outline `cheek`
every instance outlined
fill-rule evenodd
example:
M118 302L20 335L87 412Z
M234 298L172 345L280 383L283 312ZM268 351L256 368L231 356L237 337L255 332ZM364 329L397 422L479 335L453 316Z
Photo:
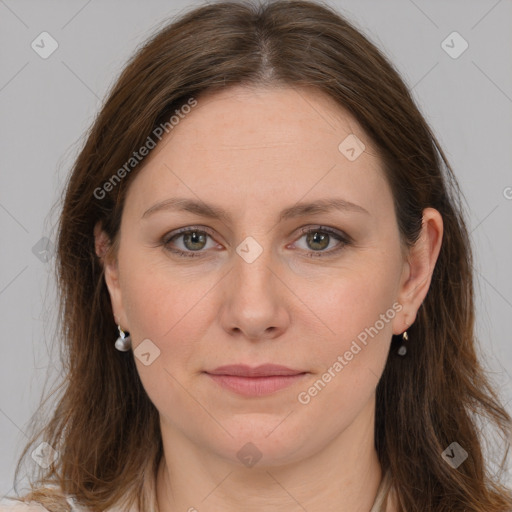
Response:
M132 254L129 258L120 261L120 270L126 278L122 282L123 301L129 322L133 348L146 339L151 340L160 351L155 367L149 373L137 362L142 377L149 384L148 380L169 379L168 375L162 373L165 369L181 381L188 373L199 371L197 357L200 341L207 337L206 333L216 316L211 303L219 277L216 273L193 273L185 268L177 269L162 257L156 262L143 254L138 257Z
M320 327L326 338L334 346L342 346L376 324L379 331L383 330L387 334L391 329L391 321L397 311L392 307L397 297L398 266L389 261L380 263L375 262L369 263L363 262L324 277L321 282L315 283L315 293L312 293L311 283L303 283L296 294L307 298L306 302L317 315L321 322Z
M207 293L211 285L208 277L191 276L185 269L177 269L160 254L132 251L130 255L123 258L120 254L120 272L122 277L121 284L123 301L132 331L136 332L145 337L160 339L167 333L173 332L184 318L202 307L201 300Z
M139 375L146 392L159 411L180 410L195 411L195 406L184 389L191 374L199 369L197 364L198 341L204 338L206 329L211 317L207 310L208 306L208 292L214 285L213 280L187 276L183 273L169 271L170 265L153 264L132 258L120 269L127 277L122 284L123 300L129 322L133 348ZM158 356L147 366L137 358L137 346L147 338L157 347Z
M316 298L312 306L322 320L315 349L310 351L312 366L318 371L307 384L300 389L296 399L310 419L322 416L325 421L323 427L328 431L337 431L340 427L340 421L345 428L368 401L374 392L386 363L392 332L393 319L401 308L395 301L394 283L388 274L375 271L360 274L352 273L350 278L331 280L327 289ZM330 411L330 415L325 415L326 410Z
M400 262L399 258L377 258L370 263L362 258L358 263L324 280L324 286L316 288L322 292L312 295L310 289L308 304L321 320L321 324L314 319L318 332L314 350L310 350L312 366L318 371L308 386L300 390L304 394L297 398L299 403L312 405L307 407L308 412L321 414L322 407L333 408L343 411L342 417L347 418L353 417L374 391L386 364L393 328L393 320L401 307L396 301L396 296ZM299 293L307 293L304 289Z

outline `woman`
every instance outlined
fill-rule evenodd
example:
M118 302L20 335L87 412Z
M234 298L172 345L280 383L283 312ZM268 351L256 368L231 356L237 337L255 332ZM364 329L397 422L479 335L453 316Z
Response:
M511 421L485 376L475 354L471 251L456 181L444 154L396 71L367 39L328 6L297 0L260 5L238 2L217 3L192 10L154 36L129 62L96 120L68 181L59 229L58 266L63 334L69 356L62 396L51 420L30 446L47 463L32 490L15 505L17 510L205 511L318 510L389 512L416 511L511 511L512 495L488 474L477 418L485 418L507 435ZM0 510L14 510L14 500Z

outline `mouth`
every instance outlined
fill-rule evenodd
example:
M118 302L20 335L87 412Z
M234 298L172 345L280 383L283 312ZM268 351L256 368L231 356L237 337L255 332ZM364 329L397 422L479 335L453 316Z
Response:
M288 387L303 379L309 372L293 369L279 365L266 364L254 368L244 365L231 365L219 367L214 370L205 372L212 380L222 387L240 395L247 396L261 396L271 394Z

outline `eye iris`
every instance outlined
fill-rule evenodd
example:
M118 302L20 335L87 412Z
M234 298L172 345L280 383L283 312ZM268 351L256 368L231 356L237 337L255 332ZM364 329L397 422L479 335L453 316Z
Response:
M312 232L307 235L307 240L308 244L312 249L316 250L325 249L329 244L329 234L324 234L317 232ZM316 243L317 247L314 247ZM318 245L319 243L320 247Z
M183 242L186 248L192 251L202 249L206 243L206 235L195 231L194 231L183 234ZM189 242L191 242L192 246L189 245ZM199 247L196 245L199 244Z

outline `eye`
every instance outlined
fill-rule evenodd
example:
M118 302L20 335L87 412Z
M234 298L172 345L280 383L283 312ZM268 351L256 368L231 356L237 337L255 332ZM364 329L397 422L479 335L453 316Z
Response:
M162 239L162 243L166 250L180 257L205 257L208 249L219 247L212 238L213 236L207 228L199 228L191 226L180 229L167 235ZM351 243L350 237L332 228L321 226L311 228L303 228L300 232L301 236L298 241L305 237L306 246L300 249L306 251L306 257L327 257L339 252L347 245Z
M306 247L302 249L309 251L313 251L306 255L309 257L321 257L333 255L341 250L347 245L349 245L351 241L349 237L329 227L320 226L313 228L304 228L300 231L302 235L299 239L305 238ZM335 241L339 241L336 245Z
M200 229L192 227L187 227L165 236L162 242L166 250L183 257L199 257L204 255L203 249L211 249L214 244L210 234L204 228ZM210 239L210 245L208 245L208 239Z

